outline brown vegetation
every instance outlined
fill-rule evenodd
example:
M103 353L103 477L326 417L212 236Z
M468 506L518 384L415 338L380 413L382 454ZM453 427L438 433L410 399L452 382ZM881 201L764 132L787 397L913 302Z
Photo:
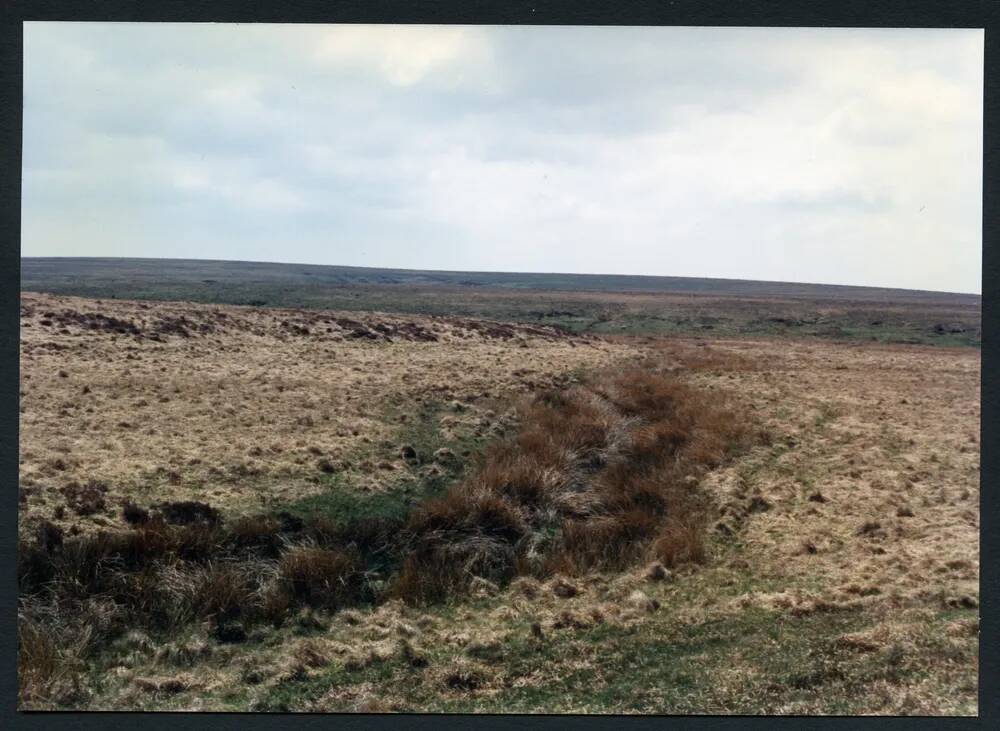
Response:
M29 533L42 518L83 531L106 529L120 522L123 503L204 501L226 512L248 513L269 502L286 502L317 493L319 480L346 475L354 484L379 491L393 475L418 471L429 454L416 460L395 437L404 418L419 415L428 404L458 403L447 429L472 431L493 407L534 389L560 385L574 369L602 367L635 351L632 346L562 333L558 329L439 317L262 309L236 306L84 299L26 293L22 295L19 471L21 494L19 522Z
M358 589L356 585L359 572L359 560L347 552L308 546L300 546L283 553L278 565L279 576L291 595L312 606L333 609L356 600Z
M680 383L676 378L649 368L599 374L587 386L544 394L521 407L520 430L516 438L488 449L479 469L440 498L420 507L409 520L410 550L394 591L409 600L439 599L479 577L502 583L521 573L541 577L557 572L580 574L595 569L621 568L646 556L670 566L704 559L703 539L710 508L697 488L699 476L719 463L736 448L754 442L760 435L739 411L722 405L719 398Z
M152 709L425 710L776 713L975 713L978 618L979 358L978 351L774 341L657 340L641 346L655 357L618 388L622 368L579 383L566 372L620 362L637 351L635 338L573 345L574 339L484 337L419 318L439 341L345 337L328 347L314 324L270 330L272 313L172 304L72 302L67 309L104 311L149 333L169 317L188 331L151 338L99 329L31 327L23 341L18 640L20 708ZM470 459L464 445L442 450L389 430L442 398L449 406L440 431L469 425L495 441L441 500L406 518L341 521L297 518L258 498L265 493L287 503L317 488L301 478L326 462L337 480L370 471L373 498L386 475L414 474ZM517 428L503 432L485 414L525 390L539 395L519 405ZM224 318L203 334L195 324L217 309L234 312L261 332L229 330ZM420 604L467 588L476 603ZM637 655L657 659L655 672L632 671ZM353 314L369 330L385 317ZM734 461L731 447L763 442Z
M198 501L166 502L143 508L129 501L122 512L130 528L64 537L58 525L43 523L34 541L20 544L18 570L25 638L21 662L39 664L39 672L25 672L24 682L37 684L48 673L45 646L33 641L55 623L64 631L79 614L81 605L98 597L111 601L114 619L105 630L107 638L136 627L169 631L199 617L211 621L218 641L242 642L249 626L260 621L280 625L297 606L334 610L348 605L381 600L386 594L369 582L371 564L401 567L390 592L415 602L438 598L479 583L493 588L517 575L579 574L595 568L620 568L647 555L667 566L702 560L707 506L696 488L697 476L756 435L742 415L668 375L638 370L599 373L592 385L544 393L521 404L517 435L489 447L476 471L441 497L420 505L404 526L400 519L360 518L343 525L318 516L306 521L287 514L241 516L226 522L216 508ZM40 692L23 688L22 695Z

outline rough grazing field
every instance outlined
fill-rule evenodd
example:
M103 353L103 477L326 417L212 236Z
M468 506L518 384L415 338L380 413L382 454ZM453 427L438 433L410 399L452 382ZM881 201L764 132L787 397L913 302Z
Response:
M337 472L373 489L407 469L396 436L423 407L444 409L438 422L447 429L488 430L497 415L490 406L583 369L601 366L631 349L538 326L509 325L457 318L256 309L239 307L92 300L27 293L22 296L20 462L23 525L43 516L66 526L93 527L120 524L121 500L204 500L223 509L239 510L304 496L317 490L313 478ZM103 508L79 516L73 508L91 484L102 492Z
M220 642L198 622L173 637L130 631L87 660L78 677L23 707L222 710L861 714L973 714L977 713L980 360L979 349L773 340L587 339L538 328L476 324L444 318L258 310L220 306L110 302L25 294L22 337L21 526L26 529L43 516L68 529L122 524L120 500L199 499L233 512L330 491L331 474L364 491L420 470L399 455L407 424L428 400L435 439L490 438L512 395L544 385L567 386L577 372L646 358L692 386L742 404L771 438L702 477L699 486L715 505L702 563L546 578L518 578L505 588L479 581L471 595L425 606L394 601L327 614L305 610L280 627L258 627L241 642ZM103 319L93 331L65 311L132 320L140 334L112 334ZM75 510L90 479L107 486L103 509L82 516ZM352 333L382 324L394 342Z

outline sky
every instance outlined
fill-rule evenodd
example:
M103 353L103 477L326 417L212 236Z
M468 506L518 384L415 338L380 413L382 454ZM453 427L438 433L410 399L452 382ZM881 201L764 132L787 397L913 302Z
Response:
M983 31L963 29L814 29L641 27L416 26L71 23L25 23L22 256L114 256L219 259L447 270L647 274L865 285L981 293Z

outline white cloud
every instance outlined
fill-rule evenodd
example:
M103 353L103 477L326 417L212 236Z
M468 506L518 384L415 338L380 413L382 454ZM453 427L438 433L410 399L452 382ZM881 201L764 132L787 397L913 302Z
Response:
M489 43L485 33L474 27L447 26L345 25L324 27L315 48L315 55L320 61L368 71L375 70L393 85L409 86L424 80L429 76L443 76L446 82L454 84L467 79L466 74L488 61Z
M25 26L24 254L121 254L306 261L358 265L436 268L613 272L779 279L980 291L983 32L958 30L902 30L363 26L163 26L35 23Z

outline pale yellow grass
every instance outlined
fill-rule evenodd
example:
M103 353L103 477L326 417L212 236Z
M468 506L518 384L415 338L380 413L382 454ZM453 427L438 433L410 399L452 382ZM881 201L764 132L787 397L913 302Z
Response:
M22 296L20 415L20 483L26 497L20 520L49 517L66 501L58 491L68 484L95 480L108 484L107 509L80 519L68 509L65 521L86 527L120 524L120 499L127 495L138 502L196 499L227 509L251 510L266 503L307 495L324 459L339 469L352 469L364 486L375 489L405 465L392 438L423 405L443 405L454 411L442 419L444 433L463 422L490 422L490 406L576 370L602 366L633 351L629 346L517 328L507 340L467 326L468 320L361 313L328 313L175 303L103 301L27 293ZM136 323L150 332L160 320L180 317L213 328L204 334L162 336L162 342L72 326L43 325L47 312L99 313ZM415 324L439 339L425 343L395 335L392 342L345 338L350 329L316 320L346 318L370 327ZM290 334L283 322L308 324L309 336Z
M510 686L492 656L518 633L556 643L599 623L658 639L666 634L762 609L796 619L836 610L859 613L859 629L819 640L859 658L898 654L921 664L923 671L898 681L878 680L850 705L865 713L975 713L977 620L967 615L949 622L944 636L930 635L941 610L978 606L979 551L980 355L976 350L756 340L711 342L678 339L655 343L647 348L696 383L746 403L773 435L772 443L707 476L703 484L720 506L720 528L706 567L683 569L662 581L649 581L644 566L623 574L573 578L574 593L563 592L558 577L542 584L525 578L502 590L482 585L478 602L423 609L393 602L374 609L335 613L309 641L283 632L251 646L218 646L180 671L148 654L108 672L103 690L87 703L90 708L246 709L277 687L321 676L331 668L411 663L414 656L431 651L450 658L413 672L412 684L439 699L495 699L522 686L546 687L574 670L600 670L600 658L616 650L609 646L523 671ZM331 457L346 455L392 431L377 408L391 396L407 408L421 398L505 398L560 371L601 366L638 352L630 344L527 337L525 343L454 338L438 343L312 344L265 335L216 336L141 350L142 361L123 361L123 342L78 337L78 350L47 351L40 344L58 339L32 331L23 340L36 346L22 353L23 389L21 478L43 487L91 476L132 484L158 467L181 469L182 484L163 487L180 497L196 479L214 485L213 503L237 497L239 481L213 476L206 467L256 459L267 475L307 475L316 457L307 450L312 444ZM757 712L755 702L775 680L735 648L715 675L715 687L696 691L719 699L724 713ZM381 687L360 672L358 682L335 685L295 710L332 711L410 710L406 688ZM123 405L169 390L178 378L181 392L160 408L141 407L143 432L125 434L114 424L140 409ZM796 714L824 712L832 700L823 686L771 711ZM60 455L74 457L66 474L52 474L46 464ZM455 687L454 676L477 676L475 691ZM177 675L191 690L154 690ZM568 701L559 710L604 711L581 701ZM33 497L27 512L46 512L49 504ZM281 447L255 458L246 451ZM91 395L79 396L83 383L91 383ZM193 456L211 464L188 464ZM309 414L313 425L295 421Z
M980 351L911 347L828 345L788 345L777 355L771 342L747 342L719 345L716 349L758 358L767 366L734 374L699 373L696 378L709 386L733 388L774 430L780 447L714 473L708 483L723 504L760 495L770 508L752 514L741 532L747 559L761 575L776 580L808 577L813 587L806 596L831 601L869 600L901 603L938 599L946 603L967 605L978 602L980 373Z

